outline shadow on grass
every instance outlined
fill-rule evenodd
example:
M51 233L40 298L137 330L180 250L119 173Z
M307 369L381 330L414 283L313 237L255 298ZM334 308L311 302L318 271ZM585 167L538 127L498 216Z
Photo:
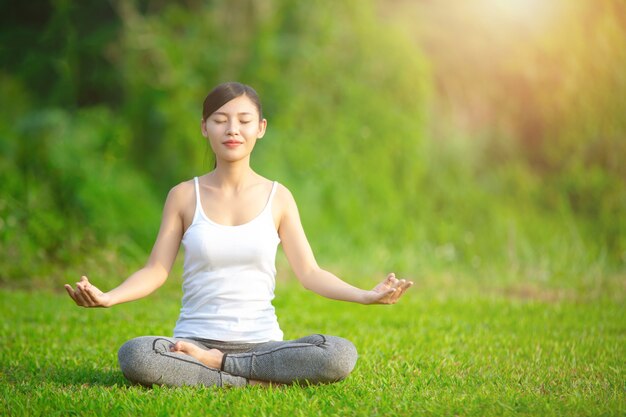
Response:
M45 370L43 377L50 382L62 385L100 386L117 387L133 385L125 378L119 369L96 369L86 366L79 366L77 367L51 367Z

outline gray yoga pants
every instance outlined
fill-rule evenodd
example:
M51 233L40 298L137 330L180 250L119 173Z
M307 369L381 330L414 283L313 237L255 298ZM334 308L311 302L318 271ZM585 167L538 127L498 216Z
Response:
M262 343L237 343L200 339L173 338L154 336L139 337L126 342L118 351L118 358L121 369L126 378L133 382L148 386L156 385L179 386L187 385L226 386L245 386L251 380L290 384L294 382L316 384L335 382L345 378L354 368L357 358L356 349L350 341L339 337L316 334L289 341L274 341ZM221 369L210 368L189 355L169 351L172 345L180 340L189 342L204 349L218 349L225 354Z

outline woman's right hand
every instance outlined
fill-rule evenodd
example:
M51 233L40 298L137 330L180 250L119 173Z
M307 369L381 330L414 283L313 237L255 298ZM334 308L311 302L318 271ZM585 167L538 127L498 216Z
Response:
M69 295L78 306L87 307L109 307L111 304L111 297L106 293L104 293L96 287L91 284L86 276L82 276L80 281L76 283L76 289L73 289L71 285L67 284L64 286Z

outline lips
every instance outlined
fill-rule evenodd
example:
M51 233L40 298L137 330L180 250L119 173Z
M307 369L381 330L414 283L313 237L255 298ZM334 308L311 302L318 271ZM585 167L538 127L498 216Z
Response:
M234 140L230 140L223 142L223 144L228 147L235 147L241 145L243 142L238 141Z

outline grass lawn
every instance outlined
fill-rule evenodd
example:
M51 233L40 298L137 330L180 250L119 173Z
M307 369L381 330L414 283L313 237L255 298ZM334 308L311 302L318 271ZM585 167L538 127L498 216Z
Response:
M361 355L352 376L339 383L325 386L255 387L219 389L213 388L146 388L129 385L117 367L117 348L129 338L149 334L170 335L179 309L178 282L173 281L147 299L105 310L78 309L64 293L1 290L0 411L3 415L154 415L225 416L398 415L625 415L626 310L622 293L601 293L593 295L536 288L476 288L457 282L439 287L435 285L417 286L396 306L364 306L330 301L307 292L291 281L279 285L275 304L286 339L317 332L339 335L353 340Z

